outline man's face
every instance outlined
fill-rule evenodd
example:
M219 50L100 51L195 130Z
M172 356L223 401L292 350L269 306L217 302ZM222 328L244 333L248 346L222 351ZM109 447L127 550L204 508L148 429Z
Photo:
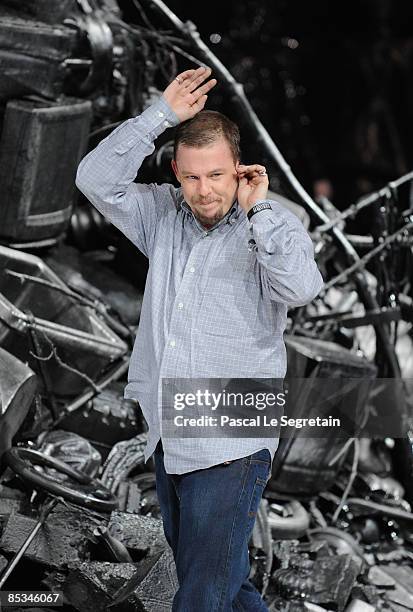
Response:
M231 207L237 196L238 180L236 169L240 161L235 162L228 143L224 138L219 138L211 144L201 148L179 145L176 155L176 160L172 160L172 166L176 176L181 185L184 197L198 220L204 225L213 225L223 218Z

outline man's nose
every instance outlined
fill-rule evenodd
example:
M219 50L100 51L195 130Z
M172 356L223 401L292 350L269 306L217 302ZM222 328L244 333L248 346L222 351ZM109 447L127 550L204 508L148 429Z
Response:
M199 194L201 197L205 197L209 195L211 190L210 188L210 184L208 180L209 179L204 179L200 178L199 181L198 186L198 190Z

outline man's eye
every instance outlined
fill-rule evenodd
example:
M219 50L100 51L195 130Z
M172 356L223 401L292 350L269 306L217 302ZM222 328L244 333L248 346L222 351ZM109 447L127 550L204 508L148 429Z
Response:
M215 173L211 176L216 177L220 176L223 174L221 173Z

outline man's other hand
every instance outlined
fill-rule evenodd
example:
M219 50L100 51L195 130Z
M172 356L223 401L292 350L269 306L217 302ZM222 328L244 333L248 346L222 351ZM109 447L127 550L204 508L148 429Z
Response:
M217 83L216 79L210 79L205 83L203 82L211 76L211 69L202 67L197 69L191 69L178 74L175 78L168 86L163 93L164 97L181 122L191 118L204 108L207 98L207 94Z
M256 164L246 166L238 163L236 168L239 182L237 199L241 207L247 212L251 209L258 200L265 200L267 197L269 182L267 174L264 166Z

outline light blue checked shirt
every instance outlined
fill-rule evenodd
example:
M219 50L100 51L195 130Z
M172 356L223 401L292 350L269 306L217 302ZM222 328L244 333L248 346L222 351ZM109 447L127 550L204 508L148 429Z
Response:
M138 400L149 429L144 462L151 456L162 433L161 404L161 378L284 378L286 371L286 351L283 339L288 308L308 304L320 291L324 282L315 262L312 241L298 218L275 201L271 200L272 210L259 211L248 220L245 211L235 202L224 218L208 231L200 224L183 198L182 191L171 184L136 184L134 180L144 158L154 151L154 141L166 128L178 124L179 120L164 98L160 98L140 115L121 124L80 162L75 183L97 209L131 240L150 261L139 326L130 361L125 397ZM267 447L273 460L280 439L275 434L273 438L162 438L166 472L181 474L243 457Z

